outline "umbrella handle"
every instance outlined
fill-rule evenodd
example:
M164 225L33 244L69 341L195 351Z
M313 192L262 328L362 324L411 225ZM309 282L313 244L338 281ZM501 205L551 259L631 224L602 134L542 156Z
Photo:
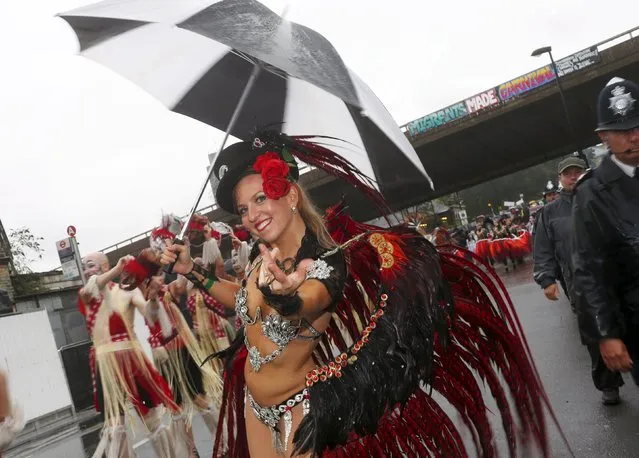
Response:
M173 267L174 269L175 262L164 267L164 272L168 274L173 274ZM184 245L184 242L182 238L177 238L173 240L173 244L178 245Z

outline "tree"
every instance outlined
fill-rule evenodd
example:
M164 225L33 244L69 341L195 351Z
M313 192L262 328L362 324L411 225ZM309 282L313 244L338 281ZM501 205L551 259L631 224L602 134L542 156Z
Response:
M11 251L13 259L13 264L16 272L21 274L32 273L30 266L31 263L37 260L41 260L44 250L40 243L43 239L32 234L29 228L24 227L16 229L10 229L9 234L9 242L11 247Z

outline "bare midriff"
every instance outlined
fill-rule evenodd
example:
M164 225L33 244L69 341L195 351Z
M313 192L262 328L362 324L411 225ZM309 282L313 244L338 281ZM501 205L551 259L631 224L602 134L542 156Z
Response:
M314 369L316 365L312 356L319 339L315 340L292 340L283 350L281 355L269 363L262 366L258 372L254 372L248 359L245 366L246 386L258 404L265 407L283 403L306 387L306 374ZM262 333L261 321L244 327L251 345L257 347L261 355L267 355L277 349L277 345L271 341ZM257 289L254 277L247 281L247 303L250 317L255 317L257 307L261 308L262 318L275 311L264 303L262 293ZM326 312L317 317L305 317L318 332L323 332L329 324L331 314ZM301 316L292 316L285 319L296 320ZM302 330L301 335L307 335L309 330Z

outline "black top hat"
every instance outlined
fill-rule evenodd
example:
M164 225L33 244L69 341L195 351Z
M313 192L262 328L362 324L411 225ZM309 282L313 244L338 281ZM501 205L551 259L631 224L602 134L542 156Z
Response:
M236 143L222 150L217 157L213 166L213 175L212 179L215 199L220 208L230 213L235 213L234 188L241 179L248 175L258 173L252 168L259 156L267 152L275 152L289 165L289 179L296 182L299 177L299 172L296 161L292 155L288 154L285 147L269 141L261 141L256 138L253 143L245 142Z
M609 81L599 94L597 109L598 119L598 126L596 131L604 131L613 130L621 131L628 130L639 127L639 86L632 81L616 77Z

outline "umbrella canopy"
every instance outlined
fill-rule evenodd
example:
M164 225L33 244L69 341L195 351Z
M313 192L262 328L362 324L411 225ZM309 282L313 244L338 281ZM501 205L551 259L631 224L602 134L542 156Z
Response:
M312 29L283 19L260 3L252 0L108 0L59 15L75 30L82 55L109 68L138 85L175 112L188 116L225 131L256 64L266 71L260 72L241 112L229 134L248 141L255 126L281 125L282 132L292 135L325 135L338 138L349 143L337 142L328 145L375 180L383 193L392 201L406 193L407 186L433 186L413 148L383 105L366 84L346 66L330 42Z

